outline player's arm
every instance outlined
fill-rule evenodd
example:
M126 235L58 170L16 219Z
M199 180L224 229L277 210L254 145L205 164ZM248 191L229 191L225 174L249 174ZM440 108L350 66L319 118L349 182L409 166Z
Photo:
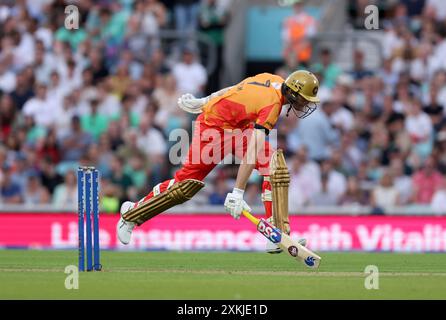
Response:
M223 95L233 87L231 86L220 90L206 97L202 98L197 98L191 94L189 93L183 95L178 99L178 103L179 107L187 112L192 113L201 113L202 111L202 107L208 102L212 99Z
M254 129L251 138L249 139L247 151L240 165L237 176L236 180L235 187L239 189L244 190L247 184L249 178L255 166L259 152L264 148L266 136L265 129L258 128Z
M243 199L244 191L249 178L255 166L258 155L264 146L265 142L266 130L259 128L256 126L248 143L247 151L240 165L236 180L235 186L232 192L228 194L225 200L225 208L235 219L239 219L242 211L243 210L251 211L251 209Z

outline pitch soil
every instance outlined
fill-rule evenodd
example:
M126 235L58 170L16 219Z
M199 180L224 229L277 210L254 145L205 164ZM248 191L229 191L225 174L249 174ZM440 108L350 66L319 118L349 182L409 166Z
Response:
M64 287L68 276L64 271L67 266L77 264L77 254L75 250L65 251L0 250L0 299L446 299L446 254L343 253L321 253L323 261L318 271L311 271L284 254L276 255L269 255L265 253L235 252L126 252L106 251L102 252L103 272L84 272L79 274L79 288L69 290ZM370 283L364 270L370 265L376 266L379 272L378 289L366 289L365 283Z

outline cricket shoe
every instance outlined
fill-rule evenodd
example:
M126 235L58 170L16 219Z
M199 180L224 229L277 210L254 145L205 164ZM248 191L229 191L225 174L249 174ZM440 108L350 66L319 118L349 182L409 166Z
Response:
M133 230L136 225L134 222L130 222L123 219L122 216L128 211L133 208L134 203L130 201L126 201L121 205L120 212L121 217L117 225L117 233L119 241L125 245L126 245L130 242L131 236Z

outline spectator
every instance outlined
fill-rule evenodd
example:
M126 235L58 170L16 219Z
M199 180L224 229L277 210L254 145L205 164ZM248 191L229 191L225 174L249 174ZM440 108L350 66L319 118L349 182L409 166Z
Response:
M89 53L88 60L89 60L89 64L88 68L93 74L93 82L99 82L103 80L107 77L109 76L109 71L106 65L103 57L98 50L91 49Z
M414 98L408 109L406 114L405 127L411 139L414 149L415 153L422 158L426 158L432 151L433 132L433 128L431 120L427 114L422 111L422 107L420 101Z
M374 208L374 213L380 213L385 212L393 207L397 206L399 203L399 193L393 182L393 178L391 174L387 171L383 173L383 174L378 185L372 190L371 197L371 204Z
M18 185L22 191L25 189L27 183L28 177L35 169L29 164L30 160L25 153L21 152L19 152L15 158L14 165L15 166L11 166L12 173L11 174L11 179L14 183Z
M100 138L98 144L98 156L97 163L99 172L105 176L110 176L111 174L110 164L114 156L114 152L112 149L110 140L109 136L104 134ZM118 151L118 156L121 156Z
M70 88L65 85L61 83L61 79L59 73L55 71L53 71L50 75L50 79L47 90L47 94L56 105L59 106L62 104L64 97L68 94L68 90L72 89Z
M81 127L80 120L78 116L74 116L71 121L70 130L66 134L61 140L62 156L62 161L78 161L81 157L87 151L88 147L93 141L92 136L86 132L83 131Z
M167 18L166 9L163 4L159 1L155 0L149 0L145 1L145 5L142 11L134 11L137 16L139 13L139 20L141 27L141 32L149 36L153 37L158 35L160 28L166 26ZM144 1L137 1L140 2Z
M302 64L301 65L297 59L296 59L295 55L289 55L284 57L283 65L278 68L275 73L285 79L290 74L296 70L305 68ZM321 85L322 81L320 81ZM320 80L319 76L318 79ZM318 94L319 96L319 91Z
M16 79L16 85L15 90L11 92L11 96L13 100L15 105L17 106L18 110L22 110L22 109L24 105L30 98L34 96L34 92L31 83L32 82L28 80L26 76L26 72L23 70L17 74Z
M289 194L294 196L289 196L289 204L290 212L296 212L304 206L308 205L311 196L316 193L321 189L319 176L316 179L312 171L304 170L303 164L300 158L296 155L291 159L290 170L290 177Z
M65 42L69 43L72 49L76 50L81 43L86 40L88 35L86 31L80 23L79 28L77 28L69 29L64 26L62 26L55 32L54 37L56 41Z
M101 187L102 193L100 197L100 204L99 204L101 212L110 213L115 213L119 212L120 202L120 197L121 197L119 188L115 185L104 179L101 179Z
M121 107L120 101L118 97L111 93L111 88L108 82L104 80L97 84L97 90L92 95L91 99L97 99L99 104L98 107L98 113L104 116L108 117L112 117L116 115L119 111Z
M64 178L64 182L56 186L54 191L52 200L53 204L59 207L73 207L77 205L77 183L76 179L75 172L71 170L66 172Z
M116 157L115 156L110 164L111 171L110 182L113 184L118 188L120 196L120 200L121 202L125 201L126 198L125 193L128 188L132 186L132 179L129 175L124 172L123 162L120 158Z
M59 105L48 96L47 95L47 86L43 84L38 84L36 87L36 97L32 98L25 103L23 107L23 114L26 116L30 116L34 118L37 125L47 127L53 124L56 120L56 116L58 112Z
M129 66L123 63L120 63L114 75L110 77L109 82L111 92L115 95L121 99L123 95L127 90L131 82L131 80L129 72Z
M55 166L53 162L51 162L50 158L44 158L41 162L41 182L44 187L48 190L49 194L53 194L55 190L56 186L63 182L63 177L57 173Z
M312 54L312 49L310 39L316 34L318 26L317 21L312 16L305 12L303 3L299 1L293 4L293 15L285 19L282 31L282 36L284 43L284 51L283 56L286 57L290 55L294 55L298 61L305 64L309 62Z
M437 158L439 162L439 169L442 174L446 174L446 127L438 133L437 140L437 145L435 151L434 149L434 153Z
M334 195L337 200L345 193L347 185L347 181L344 175L337 171L333 168L333 164L331 159L327 159L322 162L321 167L321 175L325 175L327 178L327 184L328 192Z
M35 205L36 204L45 204L49 203L50 199L50 195L46 188L41 184L41 178L36 172L28 177L28 182L23 194L25 204Z
M123 131L130 128L131 127L130 120L127 116L127 114L123 114L122 118L118 121L120 122L114 121L110 122L107 131L107 137L109 141L111 149L111 151L115 151L119 149L119 148L124 142L122 135L122 131Z
M174 13L176 30L182 32L193 33L197 30L198 24L199 0L175 0Z
M23 199L23 195L22 190L18 184L12 181L10 168L8 165L4 165L2 174L2 178L0 179L1 187L1 202L5 204L17 204L22 203Z
M33 148L33 150L36 146L41 145L41 141L45 138L47 131L45 127L40 125L36 124L34 117L30 115L24 115L23 124L23 129L25 130L26 138L26 142L25 140L26 145Z
M7 94L0 95L0 141L5 141L10 134L12 130L16 120L18 113L17 109L11 96Z
M392 90L394 89L398 81L398 76L397 72L394 71L392 67L392 59L388 58L383 61L383 64L381 69L379 70L378 75L384 82L386 86ZM417 66L412 67L415 69L419 66L417 62ZM416 72L414 69L414 73Z
M141 120L139 127L138 140L138 145L141 150L155 163L164 162L164 157L167 151L167 148L165 140L160 131L153 126L153 117L147 113Z
M168 64L166 63L166 59L164 51L160 48L155 48L152 53L151 57L150 58L150 66L152 66L154 71L158 73L158 74L162 74L164 75L170 72L170 68Z
M316 179L320 176L320 170L319 166L317 162L310 159L308 154L309 150L307 146L306 145L302 145L297 151L295 155L299 160L302 166L302 170L308 172L313 175Z
M443 178L442 176L436 168L436 163L433 157L428 157L424 162L422 168L415 173L412 178L412 182L414 190L413 194L412 201L417 204L427 204L431 202L434 193L440 186L442 184Z
M403 156L404 156L410 153L412 147L412 143L411 138L407 130L405 130L405 117L403 114L392 112L386 121L386 125L389 133L389 146L395 150L399 150Z
M348 131L342 136L340 148L338 154L343 156L340 156L342 163L342 168L344 172L348 175L355 174L357 171L361 162L362 162L363 156L361 150L357 147L356 143L357 139L356 133L353 131ZM334 150L333 157L336 153Z
M417 48L416 53L416 58L411 61L410 70L411 78L419 83L423 83L429 80L433 75L436 68L434 59L432 56L432 47L430 43L421 43L419 47Z
M196 60L196 55L192 50L188 48L184 48L182 54L182 61L173 65L172 72L176 80L178 89L180 93L190 93L196 96L201 96L204 92L205 86L207 82L207 77L205 68Z
M15 73L8 69L8 61L5 59L2 60L0 60L0 92L10 93L15 89L16 85L16 77Z
M162 79L161 85L154 91L153 96L156 100L160 108L157 113L154 120L157 125L163 129L167 137L171 131L176 128L186 128L188 119L180 108L178 108L177 101L180 96L180 92L178 91L175 79L172 74L166 74Z
M76 103L76 98L77 94L78 93L74 92L65 96L61 104L62 105L61 109L61 113L57 117L57 121L53 127L54 133L57 139L59 139L64 136L69 132L71 123L73 117L82 113L79 109L83 107ZM80 106L80 108L77 107Z
M333 91L331 101L331 108L330 120L333 126L340 130L342 132L346 132L352 130L354 125L354 115L347 106L346 95L345 91L339 86L336 86Z
M99 107L99 100L94 97L90 101L90 112L87 114L81 116L81 124L82 130L90 135L96 142L100 137L107 129L109 120L105 115L98 113Z
M131 50L123 50L120 55L119 59L120 65L124 65L128 66L128 72L131 80L137 80L141 78L143 67L142 63L139 62L134 55Z
M326 174L322 174L321 177L321 190L315 194L311 195L309 203L312 205L323 206L334 206L337 204L338 200L335 194L331 193L328 189L328 175Z
M201 32L208 36L212 40L216 47L217 55L215 70L210 75L207 83L206 94L207 95L220 90L220 72L223 65L224 34L224 30L229 18L229 14L226 7L220 3L223 1L213 0L204 0L201 4L199 12L199 24Z
M366 193L362 190L360 186L359 179L355 176L350 176L347 181L347 185L346 192L339 198L338 204L344 206L359 206L368 204Z
M330 48L323 48L320 53L320 62L312 65L311 70L316 73L322 73L323 82L321 84L331 89L335 86L337 79L342 72L341 68L336 64L332 60L332 54Z
M426 3L424 10L424 13L427 18L432 18L438 21L441 21L446 19L446 5L444 1L438 0L427 0Z
M310 159L318 161L329 158L330 153L330 147L336 143L338 139L338 134L331 125L326 113L328 109L332 108L332 102L327 101L309 117L303 121L299 121L295 129L288 135L287 144L291 151L296 151L298 147L296 141L308 147L309 155Z
M217 178L215 184L214 190L209 196L209 204L214 205L223 205L225 201L226 195L230 190L227 185L227 183L225 177L221 177L223 178Z
M57 139L55 130L50 129L44 139L42 139L40 143L36 145L37 157L40 159L47 157L52 164L58 164L61 159L61 152L58 140Z
M434 213L437 214L446 214L446 179L443 179L442 183L440 185L433 195L431 203L431 207Z
M36 80L40 83L49 83L51 74L54 70L53 60L54 58L51 53L47 53L43 41L36 41L35 48L35 53L34 58L33 65L35 72Z
M130 122L130 126L134 128L138 127L140 119L140 118L139 114L134 111L135 101L135 97L132 96L128 94L124 94L121 100L121 108L112 116L112 120L117 121L123 117L124 115L128 118Z
M255 206L263 206L263 202L262 202L260 194L261 194L261 189L258 183L255 183L251 182L249 183L248 183L245 190L244 197L249 205L254 207Z
M360 80L366 77L369 77L373 75L373 72L367 69L364 65L364 53L360 50L355 50L353 56L353 69L351 73L354 79L356 80Z
M395 187L398 191L400 204L405 205L409 204L411 199L413 190L411 177L405 174L404 169L403 160L396 158L391 160L390 165L389 171L394 179L394 183Z
M127 156L125 157L129 159L128 163L124 167L124 171L132 180L132 184L136 189L136 199L140 199L139 193L143 193L144 189L147 185L147 181L148 181L147 177L148 167L147 162L142 154L138 154L140 155L135 155L131 157ZM129 193L129 191L126 192Z

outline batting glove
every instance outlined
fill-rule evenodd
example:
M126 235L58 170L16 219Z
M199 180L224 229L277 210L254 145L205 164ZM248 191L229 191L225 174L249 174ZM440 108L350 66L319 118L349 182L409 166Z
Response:
M224 206L226 211L229 212L234 219L239 219L242 212L244 210L251 212L251 208L248 205L243 199L243 196L244 190L234 188L233 192L228 194L225 200Z
M207 102L207 98L195 98L194 95L190 94L191 93L188 93L184 94L179 98L177 104L178 102L179 107L187 112L195 114L200 113L202 112L202 108L205 103Z

